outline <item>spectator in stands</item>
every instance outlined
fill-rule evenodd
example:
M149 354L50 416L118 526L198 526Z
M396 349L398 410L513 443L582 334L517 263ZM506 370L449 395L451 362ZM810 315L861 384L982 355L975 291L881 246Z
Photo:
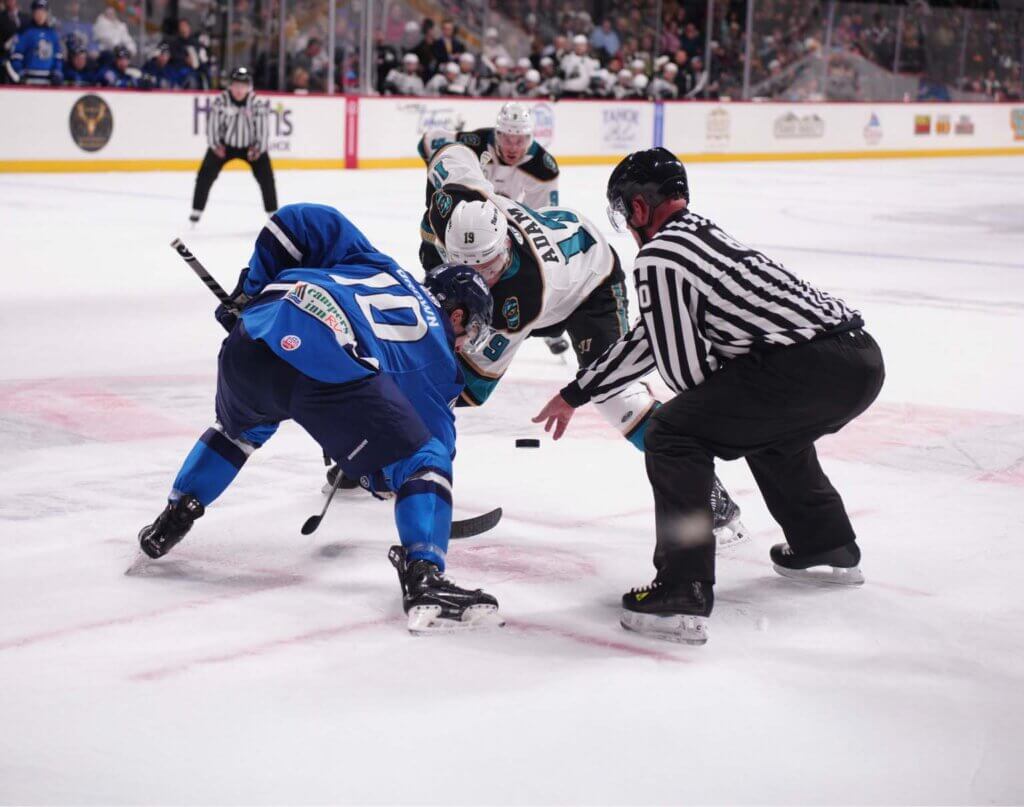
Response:
M422 38L413 51L418 56L421 66L422 75L428 79L436 73L440 64L437 54L437 33L434 21L429 18L424 18L422 25Z
M93 25L81 19L80 14L80 5L79 0L69 0L66 12L60 21L59 30L60 38L70 51L73 42L91 54L99 51L93 35Z
M692 87L687 93L685 97L690 98L696 98L701 96L707 86L709 80L709 76L703 65L703 60L698 54L689 59L689 71L691 75Z
M117 12L113 6L107 6L97 18L93 26L93 36L100 53L113 53L118 46L127 49L130 55L134 56L137 50L136 44L130 34L127 24L117 16Z
M633 91L633 86L632 84L634 75L631 70L623 68L619 70L616 76L616 81L611 90L611 97L620 100L628 97L632 97Z
M47 0L32 0L30 21L17 35L10 60L11 75L17 83L42 86L63 84L63 50L58 33L52 27Z
M544 56L539 59L539 71L544 95L552 97L559 97L561 94L561 81L557 71L557 66L553 58L549 56Z
M572 39L573 51L562 59L560 66L560 71L563 78L562 89L562 96L569 98L577 98L586 96L590 93L591 79L600 66L597 60L592 58L589 54L589 43L587 37L582 34L578 34Z
M515 89L515 82L511 76L512 60L506 56L498 56L495 60L495 65L492 74L480 79L478 86L480 96L505 98L513 96Z
M489 69L493 70L496 64L497 59L503 57L507 59L511 57L505 45L499 40L498 28L490 27L485 31L484 40L481 58L484 63Z
M660 53L665 54L673 53L680 49L681 43L679 28L677 20L669 19L664 25L659 49Z
M458 64L451 62L446 62L442 67L427 83L425 89L427 95L432 96L448 95L453 93L449 91L452 86L458 79L461 72Z
M477 95L477 81L475 73L476 63L474 55L468 52L464 52L459 55L458 60L459 73L448 88L448 94L455 94L469 96Z
M685 26L683 33L680 39L680 47L687 52L688 56L692 59L694 56L703 52L703 45L700 33L696 25L692 22L688 22Z
M308 94L310 90L310 77L308 71L301 66L296 66L291 70L288 86L289 91L296 94Z
M434 45L437 62L446 62L455 61L458 55L466 51L464 43L457 36L454 22L450 18L442 21L441 30L441 36L435 41Z
M384 87L385 94L408 96L425 96L425 86L420 75L420 65L418 56L414 53L406 53L402 60L402 68L392 68L385 78Z
M175 65L171 59L171 48L165 41L156 48L153 56L145 64L142 69L141 86L150 89L158 89L169 90L182 88L188 76L188 70L179 65Z
M118 88L136 88L140 85L138 79L132 72L130 66L130 55L127 49L119 45L114 51L112 64L101 72L100 78L102 86Z
M69 56L64 69L64 81L66 86L82 87L95 86L99 84L95 66L91 61L87 51L76 39L69 49Z
M307 72L309 79L309 89L319 92L325 91L329 62L329 58L319 38L311 35L307 41L305 46L294 58L293 67L301 67Z
M383 90L388 77L392 71L397 69L400 74L401 55L395 46L385 42L383 32L379 31L374 35L374 52L376 63L376 68L373 87Z
M172 63L179 68L185 68L187 75L185 86L191 89L209 87L209 60L208 53L200 37L193 32L189 19L182 18L177 21L176 34L169 42Z
M19 31L26 21L18 6L18 0L4 0L4 7L0 14L0 48L3 48Z
M620 51L621 42L610 17L606 17L602 22L601 26L594 29L590 35L590 44L594 51L595 56L603 63Z
M677 65L671 61L666 61L661 69L661 73L650 83L648 94L651 99L660 101L677 99L679 95L676 79L679 71Z
M541 74L535 69L531 69L525 72L522 84L516 90L515 96L526 98L536 98L545 97L545 92L541 82Z

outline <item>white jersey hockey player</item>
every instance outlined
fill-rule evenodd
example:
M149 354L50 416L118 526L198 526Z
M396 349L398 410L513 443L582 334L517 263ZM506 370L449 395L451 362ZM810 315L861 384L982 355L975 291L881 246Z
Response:
M558 204L558 188L559 170L554 157L533 139L534 123L529 108L521 103L509 102L500 109L495 126L460 132L441 130L428 131L421 140L417 150L426 163L440 147L452 142L462 143L477 155L480 169L499 194L535 208ZM433 246L434 238L425 217L421 227L422 245L420 255L424 269L429 270L442 261ZM552 354L559 355L568 349L568 343L558 335L544 337ZM427 183L427 204L434 187Z
M581 367L592 357L599 356L628 330L628 305L619 257L596 226L575 209L548 206L537 210L498 194L483 173L476 153L461 143L447 143L434 153L427 170L434 191L429 204L428 224L445 261L469 265L481 273L490 288L494 304L491 338L478 347L459 356L466 383L458 405L481 405L487 400L528 336L567 331ZM613 395L592 401L608 422L642 451L647 421L657 404L646 386L636 381ZM718 503L721 516L716 523L720 544L745 538L738 509L718 483L713 499Z

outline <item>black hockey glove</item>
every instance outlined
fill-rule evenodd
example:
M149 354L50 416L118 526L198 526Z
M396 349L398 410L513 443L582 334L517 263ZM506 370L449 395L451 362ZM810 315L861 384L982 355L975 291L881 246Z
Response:
M244 293L244 284L250 268L246 267L241 272L236 286L229 297L228 301L217 306L214 315L217 321L230 333L238 319L238 314L251 299Z

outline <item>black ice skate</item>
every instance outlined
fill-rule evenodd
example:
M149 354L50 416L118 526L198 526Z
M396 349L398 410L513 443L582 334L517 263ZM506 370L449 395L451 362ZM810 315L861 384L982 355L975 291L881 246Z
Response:
M660 639L702 646L707 640L707 618L711 613L714 601L713 588L709 583L695 582L667 583L656 579L653 583L645 587L632 590L623 596L620 623L625 629L647 634Z
M469 629L500 626L505 623L498 613L497 599L481 590L468 590L460 588L444 577L435 564L425 560L408 562L404 546L392 546L389 552L389 559L396 568L403 593L403 607L408 616L408 630L414 634L455 632Z
M771 548L770 555L776 572L785 577L806 582L845 585L860 585L864 583L864 577L859 567L861 553L855 541L838 548L821 552L801 554L796 552L786 543L776 545Z
M155 559L162 557L184 537L192 527L193 522L204 514L204 506L192 495L185 495L175 501L170 503L152 524L142 528L138 536L141 550L150 558Z
M717 550L727 549L739 545L748 541L750 536L741 520L741 510L721 484L720 480L716 476L711 496L711 507L713 515L713 530L715 537Z

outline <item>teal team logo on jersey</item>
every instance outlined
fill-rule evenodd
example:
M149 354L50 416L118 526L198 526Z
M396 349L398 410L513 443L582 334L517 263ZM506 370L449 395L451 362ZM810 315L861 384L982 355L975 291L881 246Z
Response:
M435 206L442 217L447 217L451 211L453 206L453 198L448 194L442 191L437 191L434 195Z
M519 327L521 318L519 302L517 297L513 296L506 299L502 308L502 314L508 324L509 329L514 330Z
M461 141L468 146L475 147L479 146L481 141L478 135L474 134L462 134L460 138Z
M553 156L549 153L545 153L543 159L543 163L546 168L553 172L557 172L557 165Z

